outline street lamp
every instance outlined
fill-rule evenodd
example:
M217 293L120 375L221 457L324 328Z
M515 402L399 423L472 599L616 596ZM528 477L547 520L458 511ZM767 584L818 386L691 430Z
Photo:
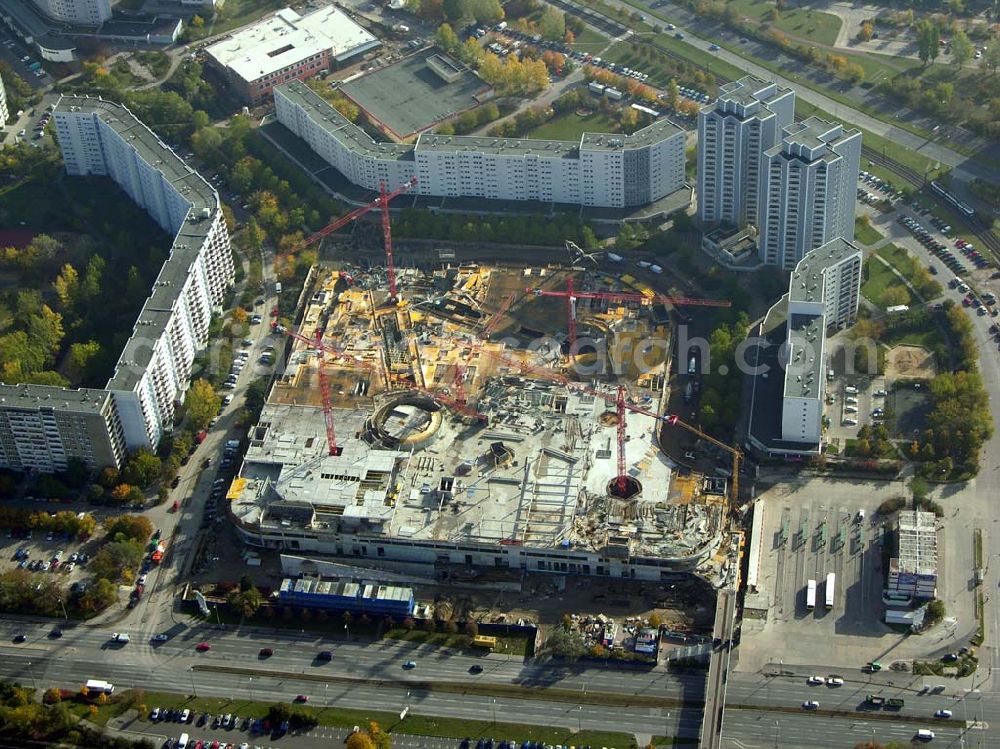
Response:
M665 729L664 738L669 738L671 734L670 731L671 727L670 722L671 716L671 712L667 710L666 714Z
M776 719L774 723L775 727L774 742L775 749L777 749L778 743L778 738L780 726L779 721Z
M496 698L492 698L493 725L494 724L495 726L496 722Z
M33 673L31 661L29 660L27 663L27 668L29 676L32 681L32 685L33 689L37 690L37 684Z
M251 700L251 702L255 702L255 701L252 684L253 677L249 675L249 688Z

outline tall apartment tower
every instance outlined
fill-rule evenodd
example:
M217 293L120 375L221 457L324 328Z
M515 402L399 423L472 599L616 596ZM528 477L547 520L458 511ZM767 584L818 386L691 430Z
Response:
M44 14L54 20L73 25L96 26L111 18L112 13L110 0L32 0L33 4Z
M2 80L0 80L0 126L1 128L9 117L9 112L6 97L6 95Z
M746 76L720 87L719 99L699 112L698 191L699 216L703 226L727 224L740 228L757 222L761 163L764 152L780 143L783 129L793 123L795 98L794 91L753 76Z
M764 152L758 224L759 233L758 250L762 262L790 270L808 252L837 237L853 241L857 182L859 174L862 136L858 129L845 131L841 124L811 117L804 121L787 126L781 143Z

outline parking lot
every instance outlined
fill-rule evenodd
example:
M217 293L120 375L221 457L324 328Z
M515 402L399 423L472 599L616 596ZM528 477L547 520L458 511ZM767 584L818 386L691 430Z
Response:
M884 625L881 598L884 576L882 557L883 519L875 513L882 501L905 493L901 481L874 482L816 478L777 486L762 494L758 509L764 512L758 594L747 598L750 614L744 619L741 670L759 668L769 662L806 665L815 664L860 668L869 660L886 657L906 639ZM807 608L807 588L810 580L816 581L815 609ZM834 574L832 607L826 608L827 575Z
M885 377L853 373L853 343L847 333L841 333L829 338L830 355L828 360L827 381L826 416L828 420L827 441L843 449L847 439L856 439L861 426L876 424L884 413L887 390L887 381Z
M74 537L69 539L65 534L50 533L38 531L26 531L22 532L7 530L4 534L2 545L0 549L0 570L22 569L37 575L55 575L67 586L78 584L87 578L86 564L94 546L93 541L81 542Z

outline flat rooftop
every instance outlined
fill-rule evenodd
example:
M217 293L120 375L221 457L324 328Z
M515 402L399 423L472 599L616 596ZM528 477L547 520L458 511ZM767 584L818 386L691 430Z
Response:
M785 397L818 399L822 396L821 381L823 369L823 346L825 334L825 316L821 314L814 315L793 313L789 316L788 327L788 360L785 373Z
M35 410L49 408L67 413L100 414L111 395L105 390L57 388L50 386L39 386L28 384L15 384L11 385L0 383L0 401L5 409L20 408L27 410Z
M463 66L453 60L449 63L459 70L454 81L447 82L427 64L428 57L443 58L445 54L434 48L422 50L394 64L375 70L343 84L339 89L368 114L375 121L382 124L393 137L401 140L423 131L446 119L477 106L486 99L491 87Z
M899 552L898 561L894 559L894 566L897 572L927 575L935 575L937 571L937 519L933 513L917 511L901 511L898 516L898 538Z
M227 68L246 81L253 81L298 63L314 55L329 51L335 60L342 60L380 45L377 38L356 23L334 6L327 6L303 16L289 8L282 9L269 18L240 31L208 47L206 51L219 65Z
M809 162L821 159L831 161L841 157L835 150L836 146L860 134L857 129L845 131L841 124L828 121L812 115L805 120L794 123L784 128L782 143L767 151L768 156L781 152L792 158L797 157Z
M851 242L841 237L838 237L805 254L792 271L789 283L789 297L791 302L822 302L824 294L824 272L851 257L860 254L861 250Z

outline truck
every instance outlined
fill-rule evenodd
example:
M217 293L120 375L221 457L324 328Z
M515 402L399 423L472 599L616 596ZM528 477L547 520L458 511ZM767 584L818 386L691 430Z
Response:
M85 687L89 695L106 694L109 695L114 693L114 685L109 682L95 679L91 679L86 682Z
M904 698L889 698L886 702L886 707L897 710L901 709L904 705Z
M650 271L656 274L660 274L663 272L663 268L656 264L654 264L650 266Z
M159 565L162 561L165 550L165 547L163 543L158 543L155 549L150 556L150 560L155 564Z
M623 256L613 253L609 252L607 255L607 259L611 262L616 263L620 263L624 260Z
M689 360L688 369L688 374L693 375L697 374L697 360L695 356L691 356Z
M817 585L816 580L810 578L807 582L807 597L806 604L807 610L811 611L815 609L816 601L816 593Z
M828 610L832 609L834 607L835 593L835 573L828 573L826 578L825 593L825 605Z
M871 705L875 706L880 707L885 704L885 698L881 696L873 694L867 694L866 698L866 702Z

